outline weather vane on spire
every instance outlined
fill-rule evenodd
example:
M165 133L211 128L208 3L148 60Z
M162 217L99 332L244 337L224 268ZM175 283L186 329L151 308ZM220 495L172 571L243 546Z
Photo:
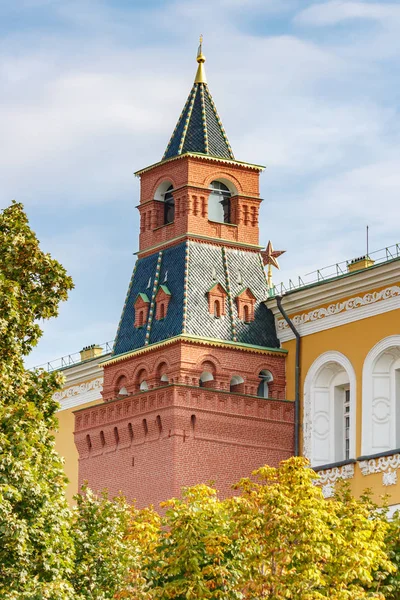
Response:
M201 33L200 37L198 51L197 56L198 68L196 73L195 82L196 83L207 83L204 65L204 63L206 59L202 52L203 35Z
M285 250L274 250L270 240L267 245L266 250L261 252L261 255L263 260L263 264L268 266L267 281L269 290L272 290L273 286L272 279L272 265L279 270L279 264L277 260L278 257L285 253Z

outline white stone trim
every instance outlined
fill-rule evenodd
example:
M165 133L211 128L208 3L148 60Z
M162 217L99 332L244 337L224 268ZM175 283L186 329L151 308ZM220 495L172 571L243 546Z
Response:
M371 426L372 412L372 373L374 364L377 358L384 352L394 347L400 347L400 335L391 335L379 341L370 351L366 357L364 362L362 376L362 449L361 451L363 455L375 454L372 444L371 436L372 434ZM395 440L390 440L388 445L392 447L396 447Z
M393 505L389 505L388 508L387 517L389 520L393 518L394 513L400 510L400 504L395 504Z
M336 304L332 304L326 308L317 308L307 313L297 315L291 319L296 327L301 337L363 319L369 318L380 314L398 309L400 309L400 286L392 286L380 292L374 292L366 294L362 297L356 297ZM276 322L277 334L280 341L285 342L295 337L284 320L276 318Z
M317 285L306 286L282 295L285 310L289 315L306 312L329 302L336 302L349 297L356 296L377 290L382 288L400 284L400 257L396 260L382 263L371 268L364 269L360 271L352 273L344 277L338 277L328 280L322 281ZM275 298L270 298L266 300L267 306L272 310L274 315L281 317Z
M101 399L101 392L103 388L103 377L98 377L98 378L82 383L79 385L68 387L54 394L53 398L59 402L61 406L60 411L72 408Z
M357 387L355 371L349 359L342 353L335 351L329 351L320 355L313 363L309 369L304 382L303 412L303 455L309 459L313 465L312 446L313 416L312 397L311 390L313 382L319 370L328 363L333 362L338 363L346 372L349 378L350 394L350 458L354 460L356 453L356 397Z
M355 472L354 463L350 463L339 467L335 467L320 471L318 473L320 477L315 482L322 487L322 492L324 497L327 498L334 496L335 490L335 485L336 481L340 479L344 480L353 478Z

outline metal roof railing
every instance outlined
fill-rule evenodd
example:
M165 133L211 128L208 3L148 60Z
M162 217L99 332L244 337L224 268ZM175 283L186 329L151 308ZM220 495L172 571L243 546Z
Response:
M272 290L270 290L270 296L282 295L293 290L295 290L325 281L331 280L347 274L349 265L359 260L366 259L371 259L375 265L384 263L400 257L400 243L398 243L379 250L371 252L367 255L357 257L327 266L309 273L301 277L299 275L297 281L289 280L288 284L281 283L273 286Z
M42 364L36 366L31 369L43 369L49 372L53 371L58 370L72 366L82 362L87 362L81 360L81 352L79 351ZM101 356L112 352L114 340L95 345L96 348L102 348L102 353L97 356Z

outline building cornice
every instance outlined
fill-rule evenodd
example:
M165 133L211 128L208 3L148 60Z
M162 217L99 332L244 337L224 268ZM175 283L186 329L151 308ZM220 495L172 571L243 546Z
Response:
M137 357L160 348L179 343L189 343L197 345L210 346L224 348L233 348L247 352L258 354L271 355L286 356L287 350L280 348L270 348L230 341L219 340L211 338L202 338L188 334L173 337L163 341L145 346L119 355L106 360L101 363L102 367L106 366L127 360L134 356Z
M225 159L221 157L215 157L198 153L187 153L178 155L165 160L160 161L149 166L139 170L134 173L135 176L140 176L144 173L155 168L168 163L185 158L196 158L208 162L220 163L226 165L242 167L261 172L266 168L265 166L248 163L240 161L233 159Z
M66 380L64 386L65 387L82 383L99 377L99 368L102 368L100 363L108 358L112 353L108 353L70 366L65 367L59 370L65 377Z
M380 288L400 281L400 258L375 265L371 267L329 280L288 292L282 296L285 310L291 316L319 306L345 298L351 297L354 293L358 295L374 289ZM272 311L276 315L280 315L276 300L273 296L264 302Z
M162 242L154 246L147 248L144 250L140 250L134 254L141 258L148 255L183 242L187 240L192 241L209 243L215 245L236 248L246 251L260 251L264 247L258 245L246 244L226 239L217 238L195 234L189 232L167 241ZM232 224L222 224L230 226Z

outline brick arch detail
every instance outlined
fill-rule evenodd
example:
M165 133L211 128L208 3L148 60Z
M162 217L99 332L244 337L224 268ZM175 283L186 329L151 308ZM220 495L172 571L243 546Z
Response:
M167 368L167 372L170 368L170 363L168 359L163 355L158 358L157 359L154 366L154 374L158 374L159 369L161 365L166 364Z
M116 389L117 385L119 381L122 377L125 377L128 384L132 381L131 380L129 376L129 371L126 369L122 368L117 371L116 372L113 377L111 383L112 387Z
M261 361L257 365L256 369L254 371L254 376L257 377L262 370L269 370L271 373L275 381L276 375L276 370L275 365L271 365L268 359L267 360Z
M173 177L169 175L163 174L164 175L160 175L153 185L151 193L151 199L154 199L154 196L157 189L164 181L170 181L174 189L177 187L176 182L176 181Z
M197 361L196 366L196 370L201 370L200 372L203 370L202 365L207 362L209 362L215 365L216 369L216 373L220 372L222 368L221 363L217 357L212 354L207 354L205 355L204 355Z
M138 383L138 378L140 373L144 372L145 376L144 375L144 379L148 378L151 371L149 369L147 364L142 362L135 369L133 373L132 380L134 383Z
M212 181L220 179L226 179L234 184L237 190L238 194L243 193L243 188L241 182L235 177L231 173L227 173L223 171L217 171L210 175L202 182L208 190Z

